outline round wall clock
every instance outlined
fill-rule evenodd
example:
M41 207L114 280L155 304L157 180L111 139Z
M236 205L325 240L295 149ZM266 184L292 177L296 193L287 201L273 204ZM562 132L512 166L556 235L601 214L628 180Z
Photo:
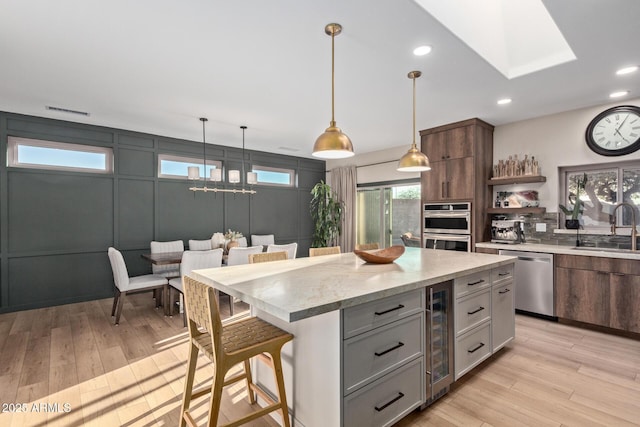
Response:
M590 149L599 154L607 156L618 156L633 153L640 148L640 107L627 105L623 106L617 106L606 110L597 115L589 124L586 131L586 142Z

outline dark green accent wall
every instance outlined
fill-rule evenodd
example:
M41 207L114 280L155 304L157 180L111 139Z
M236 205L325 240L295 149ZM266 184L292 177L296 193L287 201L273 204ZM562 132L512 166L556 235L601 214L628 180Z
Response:
M130 275L150 273L150 265L139 256L148 251L150 240L183 240L186 247L189 239L207 239L215 232L223 232L230 228L246 234L275 234L277 243L299 242L298 256L307 256L313 229L309 213L310 189L325 177L325 162L315 160L248 150L244 153L247 170L254 163L264 166L282 167L296 170L298 186L294 188L255 186L258 193L252 196L229 194L195 193L188 191L189 181L157 178L157 154L174 154L201 157L202 143L116 129L4 112L0 113L0 313L109 297L113 296L113 280L106 249L112 245L123 252ZM16 168L7 168L7 141L10 136L110 147L114 150L114 173L109 175ZM208 144L207 158L223 161L224 168L240 168L242 161L241 149Z

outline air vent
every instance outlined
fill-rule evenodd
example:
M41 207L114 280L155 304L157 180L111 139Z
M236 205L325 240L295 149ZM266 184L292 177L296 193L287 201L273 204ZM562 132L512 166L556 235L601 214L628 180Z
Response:
M282 146L281 145L278 149L286 151L296 152L300 150L296 148L287 147L283 146Z
M46 106L47 111L48 110L66 113L79 115L86 116L90 116L90 113L81 111L73 110L65 108L50 106Z

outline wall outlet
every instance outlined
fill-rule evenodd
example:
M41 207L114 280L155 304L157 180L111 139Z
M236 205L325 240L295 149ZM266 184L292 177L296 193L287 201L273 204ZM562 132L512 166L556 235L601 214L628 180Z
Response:
M536 232L546 232L547 230L547 224L545 223L536 223L536 227L535 228Z

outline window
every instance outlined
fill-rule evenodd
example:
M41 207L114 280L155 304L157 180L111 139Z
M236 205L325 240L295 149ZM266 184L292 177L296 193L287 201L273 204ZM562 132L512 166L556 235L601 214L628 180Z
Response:
M199 168L200 174L200 178L210 177L210 169L222 169L222 162L220 161L206 160L206 176L205 173L205 166L202 159L183 157L165 154L158 154L158 177L176 179L188 179L188 167L195 166Z
M8 166L13 167L74 171L78 172L113 173L113 152L111 148L77 144L13 137L8 137Z
M419 183L415 184L410 184L382 186L359 188L357 192L357 223L356 240L357 244L373 243L378 242L382 248L402 244L401 235L408 232L419 237L421 232L421 209L420 205L421 187Z
M626 202L636 206L636 224L640 223L640 216L637 209L640 205L640 162L628 162L576 167L560 168L561 202L571 210L572 202L576 196L577 180L587 173L587 182L585 188L579 196L584 205L584 211L582 216L583 226L587 228L610 228L611 216L616 205L620 202ZM624 208L619 208L616 214L616 223L628 227L631 223L631 210Z
M295 171L290 169L277 168L253 165L252 172L257 173L257 183L260 184L283 186L287 186L291 187L295 185Z

